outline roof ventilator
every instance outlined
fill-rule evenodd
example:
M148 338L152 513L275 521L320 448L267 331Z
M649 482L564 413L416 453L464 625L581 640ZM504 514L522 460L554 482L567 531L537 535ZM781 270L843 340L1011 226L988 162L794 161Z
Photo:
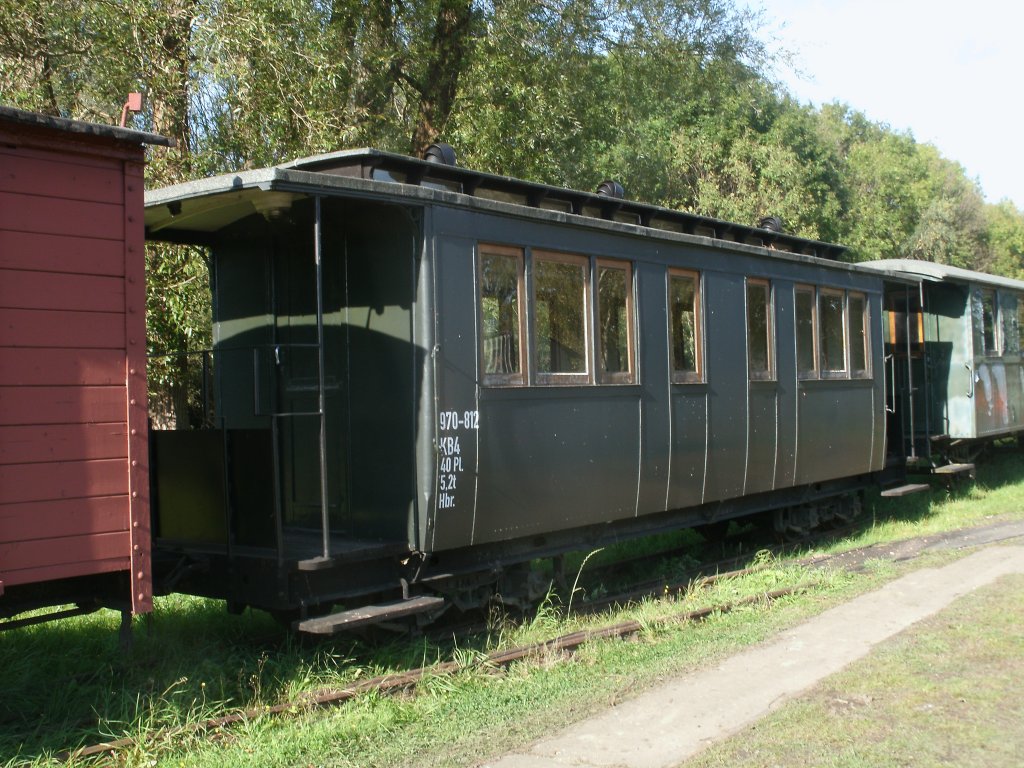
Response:
M424 154L424 159L428 162L449 166L457 166L457 161L455 151L451 145L444 143L436 143L429 146Z
M758 228L777 233L784 233L785 231L783 220L777 216L764 216L759 219L758 224Z

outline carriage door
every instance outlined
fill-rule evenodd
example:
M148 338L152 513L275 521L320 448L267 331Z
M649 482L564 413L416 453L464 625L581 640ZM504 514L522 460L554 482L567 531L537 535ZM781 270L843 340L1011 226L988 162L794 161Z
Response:
M887 466L925 459L929 456L927 413L927 372L925 363L924 322L920 285L886 284L884 300L884 332L887 441Z

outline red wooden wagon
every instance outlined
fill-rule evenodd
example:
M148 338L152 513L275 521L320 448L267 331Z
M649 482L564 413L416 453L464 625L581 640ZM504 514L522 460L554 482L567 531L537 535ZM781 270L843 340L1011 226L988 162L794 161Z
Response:
M84 612L105 605L136 613L150 611L152 604L146 390L143 201L144 144L170 144L163 136L56 118L0 107L0 616L8 617L43 606L75 605L57 613ZM0 624L8 627L42 619L34 617Z

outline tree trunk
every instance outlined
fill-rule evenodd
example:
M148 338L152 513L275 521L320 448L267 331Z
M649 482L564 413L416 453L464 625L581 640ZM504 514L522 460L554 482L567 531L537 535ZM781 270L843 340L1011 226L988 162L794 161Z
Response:
M175 159L169 163L171 178L166 181L178 181L188 177L188 158L192 149L190 111L190 69L192 41L191 33L193 19L198 12L199 0L171 0L164 5L163 20L157 31L155 54L159 59L151 63L156 75L150 95L155 132L175 138L177 146L173 152Z
M457 93L459 79L467 63L472 25L473 7L472 0L441 0L437 14L427 67L420 85L420 97L417 120L411 139L412 155L421 156L429 146L437 140L452 111Z

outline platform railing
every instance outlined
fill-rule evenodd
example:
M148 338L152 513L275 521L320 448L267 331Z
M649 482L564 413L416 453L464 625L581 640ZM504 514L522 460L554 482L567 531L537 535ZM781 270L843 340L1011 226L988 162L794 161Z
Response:
M274 496L275 544L280 562L286 558L284 480L282 463L282 438L287 420L318 419L319 438L316 446L308 449L319 458L320 516L325 540L329 538L330 528L326 497L326 442L324 430L326 390L339 388L340 384L335 378L324 376L322 348L315 341L245 345L154 355L150 356L150 373L158 383L151 407L151 421L156 429L176 431L222 430L225 467L229 461L228 431L242 424L247 427L255 421L269 427L271 434ZM225 397L245 395L247 377L251 382L251 408L238 404L225 405ZM321 542L323 551L316 561L326 564L330 556L329 544ZM230 508L231 492L225 487L225 505ZM295 401L308 400L308 408L304 402L297 408Z

